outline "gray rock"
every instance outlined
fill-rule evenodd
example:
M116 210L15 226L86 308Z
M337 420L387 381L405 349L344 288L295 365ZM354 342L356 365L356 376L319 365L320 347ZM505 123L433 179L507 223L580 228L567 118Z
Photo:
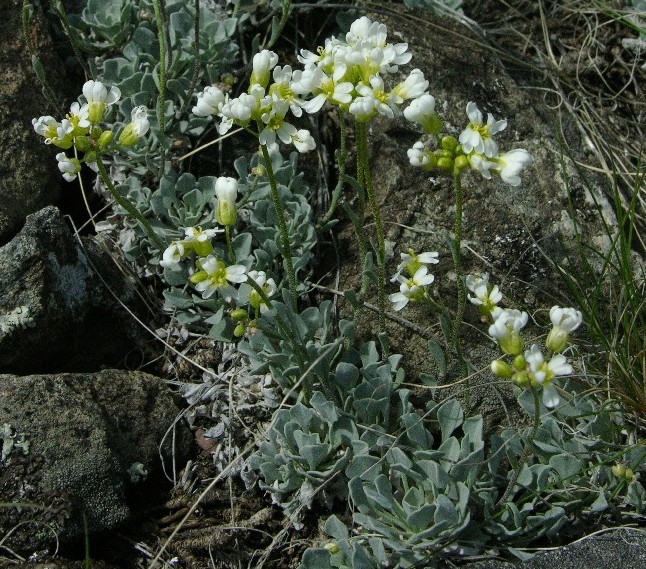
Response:
M465 565L470 569L511 569L515 568L532 569L607 569L618 565L622 569L641 569L646 566L646 532L632 529L614 529L604 533L579 540L569 545L542 553L525 563L511 563L500 561L484 561Z
M188 455L191 439L188 429L181 420L177 421L180 411L174 404L170 392L159 378L139 372L107 370L94 374L73 374L24 376L0 375L0 435L3 449L0 464L0 493L3 502L20 503L17 507L0 508L0 537L17 528L3 544L26 555L48 548L56 538L63 540L78 538L83 535L83 514L90 532L109 529L129 520L133 514L133 504L127 497L153 495L150 484L163 478L161 456L166 470L172 472L171 460L182 461ZM148 477L135 475L145 471Z
M94 371L103 367L125 367L126 357L133 350L144 349L149 338L130 315L119 304L110 291L130 307L137 307L134 284L115 268L108 254L93 241L75 239L58 210L50 206L28 217L24 227L14 239L0 249L0 373L50 373L64 371ZM100 277L107 282L110 290L104 285Z
M0 30L3 38L0 44L0 244L4 244L17 233L27 215L57 201L60 194L60 174L57 169L55 155L60 149L44 145L42 138L34 133L31 120L42 115L55 114L59 117L64 109L50 109L42 94L40 85L32 69L31 56L25 44L21 19L22 0L4 0L0 5ZM56 91L64 91L65 73L63 61L57 54L46 23L40 12L34 9L34 17L29 24L30 38L35 53L47 71L49 80Z

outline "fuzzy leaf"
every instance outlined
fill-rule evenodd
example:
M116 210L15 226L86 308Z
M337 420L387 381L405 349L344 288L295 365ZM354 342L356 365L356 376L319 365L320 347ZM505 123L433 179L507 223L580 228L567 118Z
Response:
M442 434L442 440L445 441L450 437L454 430L460 426L463 422L464 416L462 408L459 402L453 399L449 399L438 408L437 412L437 416L440 426Z

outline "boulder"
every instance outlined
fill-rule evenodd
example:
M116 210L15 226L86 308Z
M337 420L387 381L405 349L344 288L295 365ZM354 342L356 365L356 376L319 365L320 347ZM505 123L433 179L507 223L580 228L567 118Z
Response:
M41 91L41 87L32 68L31 55L25 43L21 18L22 0L4 0L0 5L0 28L3 40L0 44L0 244L6 243L21 228L26 216L48 205L57 203L60 193L60 174L57 169L55 155L60 149L44 145L42 137L35 134L31 122L32 118L50 114L61 115L63 108L50 108ZM28 27L30 43L47 72L47 77L56 92L65 91L65 71L63 59L57 53L46 22L39 10L35 10Z
M72 540L84 535L84 516L90 533L113 528L129 520L142 505L153 502L164 472L173 472L172 461L182 461L187 457L192 439L188 429L179 418L181 411L175 406L170 392L161 379L141 372L105 370L94 374L73 374L20 376L0 375L0 437L2 441L2 454L0 462L0 494L4 503L16 503L15 507L0 507L0 533L4 546L27 556L51 547L55 540Z
M0 249L0 372L16 374L95 371L103 367L128 367L128 354L146 349L151 339L119 303L117 298L130 307L137 307L134 283L118 270L109 255L92 239L76 240L56 207L50 206L28 217L24 227L16 237ZM140 352L136 364L142 363Z

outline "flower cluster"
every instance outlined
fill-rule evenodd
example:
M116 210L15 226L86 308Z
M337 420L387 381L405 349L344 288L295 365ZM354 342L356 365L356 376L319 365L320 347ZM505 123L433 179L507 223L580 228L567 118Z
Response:
M401 263L398 265L396 274L391 278L391 282L398 282L400 285L400 291L389 295L389 299L393 304L394 311L400 311L410 302L420 301L429 299L427 286L433 283L435 277L428 272L428 265L438 263L438 252L426 252L417 254L410 248L407 253L401 253Z
M80 171L82 161L96 171L96 162L100 155L118 148L132 146L149 131L148 113L146 107L136 107L132 110L130 122L124 127L115 143L113 139L113 132L108 129L103 129L100 124L121 95L120 90L114 86L109 89L100 82L91 80L85 83L82 89L82 103L76 102L71 104L69 113L60 122L50 115L31 120L36 133L44 137L46 144L52 144L64 150L74 148L75 157L68 157L63 151L57 154L58 167L65 180L70 181L74 180ZM82 159L77 158L77 150L85 154Z
M264 298L271 298L276 292L277 288L274 281L262 271L249 270L246 265L237 263L230 257L227 262L221 255L216 253L212 241L217 235L225 232L228 227L235 225L237 218L237 206L238 182L232 177L219 177L214 182L217 199L214 205L216 222L226 229L216 228L188 227L184 228L184 239L174 241L165 249L159 264L165 269L172 271L181 271L186 264L189 275L188 280L205 300L216 295L227 303L239 306L247 304L257 313L265 311L267 306ZM235 286L250 282L251 279L263 293L264 297L248 284L241 290ZM247 311L243 310L237 314L237 322L247 319ZM191 262L185 264L186 259Z
M436 169L458 173L469 166L480 173L485 179L491 179L491 172L497 172L503 181L513 186L519 186L521 182L519 174L523 168L533 161L526 149L515 149L501 154L493 136L506 128L507 120L495 120L492 114L488 113L486 123L482 113L474 102L467 103L466 111L469 122L457 139L451 136L439 137L441 125L434 111L434 101L427 100L423 106L420 102L413 108L407 109L406 118L421 125L427 134L433 135L432 140L439 146L434 150L420 140L407 152L411 165L431 170Z
M304 112L317 113L326 102L352 115L358 121L365 122L378 115L390 118L403 113L400 108L405 101L412 100L410 107L423 107L428 99L434 100L426 91L429 84L420 70L415 69L403 80L390 89L386 84L386 77L397 72L400 66L409 62L412 56L406 43L388 44L386 26L363 16L353 23L344 40L329 37L315 53L303 49L298 57L304 69L293 70L290 65L278 66L278 55L265 49L254 56L252 72L248 91L233 99L216 86L206 87L198 96L192 112L198 116L217 116L221 118L219 133L224 134L235 124L249 130L255 124L260 144L273 144L278 139L286 144L293 144L301 153L315 148L315 143L308 130L297 128L288 121L287 112L298 118Z
M549 408L553 408L561 402L553 380L557 377L572 375L573 369L562 352L567 346L570 332L575 330L582 324L582 313L572 308L552 307L550 311L552 326L545 343L546 356L538 344L532 344L527 351L520 333L527 323L529 318L527 312L496 306L503 299L498 286L491 286L488 274L481 275L467 275L467 287L475 296L469 295L469 300L480 307L482 315L491 322L488 333L498 344L502 352L511 359L511 364L503 359L494 360L491 365L492 372L497 376L511 381L522 388L529 387L542 389L543 404Z

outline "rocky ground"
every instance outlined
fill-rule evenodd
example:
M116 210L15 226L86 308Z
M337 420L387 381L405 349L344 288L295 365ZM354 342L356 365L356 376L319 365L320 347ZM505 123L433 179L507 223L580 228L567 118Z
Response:
M106 242L91 235L79 238L63 215L76 211L80 197L60 199L61 184L52 152L32 132L31 119L48 111L31 69L29 52L21 33L19 0L7 0L0 9L4 39L0 48L0 338L0 432L3 443L0 465L0 567L84 568L85 538L88 534L93 568L142 567L168 543L160 559L169 567L296 567L301 552L318 534L315 512L307 513L303 530L297 533L264 496L231 477L209 486L234 454L252 442L249 430L268 417L254 416L253 408L244 407L218 438L204 433L217 426L198 413L185 386L203 384L206 370L216 379L233 356L210 341L168 332L165 345L154 331L163 326L154 283L142 283ZM461 23L388 4L373 12L397 38L411 45L415 63L426 75L449 128L458 134L467 102L473 100L510 124L500 140L501 146L527 148L536 160L520 189L471 177L465 184L464 269L487 271L518 304L534 312L565 300L553 263L565 264L577 221L587 241L604 248L606 235L593 204L601 203L607 222L615 219L607 198L609 181L602 168L587 171L585 181L577 165L610 161L610 150L596 138L602 125L595 121L613 107L610 130L633 129L623 133L629 161L643 111L643 64L622 41L622 28L594 36L607 47L593 54L580 20L559 12L554 3L519 2L513 7L501 0L465 1L466 20ZM445 251L435 272L438 295L454 290L455 280L443 235L453 222L453 201L449 186L409 167L406 152L418 135L403 124L394 127L375 120L370 137L373 175L387 228L392 264L405 249ZM623 569L644 567L646 542L640 532L608 533L537 557L527 567L606 567L621 555ZM414 327L388 323L395 350L405 354L408 377L435 372L424 348L428 337L439 332L421 311L411 310L405 315ZM513 421L514 395L481 373L473 386L472 404L491 426ZM341 224L337 244L338 259L321 268L323 286L343 290L357 285L356 260L348 252L353 234ZM33 48L48 68L62 71L52 75L52 89L66 99L65 52L55 46L44 21L38 20L29 37ZM478 314L467 311L469 355L476 367L491 361L491 350L478 328ZM229 377L209 404L231 417ZM583 116L571 93L577 94L593 112ZM369 331L375 322L365 312L359 325ZM610 84L600 93L595 68ZM508 567L487 560L476 567ZM554 105L551 97L564 97L568 104ZM554 30L547 45L542 30ZM576 72L589 59L595 65ZM624 62L635 62L627 76ZM616 97L602 95L617 87Z

